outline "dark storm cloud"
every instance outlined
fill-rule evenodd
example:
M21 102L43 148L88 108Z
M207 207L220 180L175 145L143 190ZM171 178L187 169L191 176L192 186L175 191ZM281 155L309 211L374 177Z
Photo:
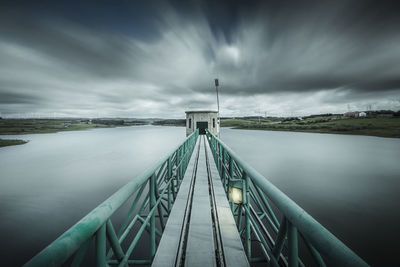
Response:
M110 76L120 76L127 75L126 68L129 66L126 58L128 51L128 47L120 39L116 40L111 36L104 36L104 33L99 33L98 36L90 37L94 34L87 29L75 27L72 31L68 31L69 24L63 25L63 21L57 21L57 26L52 25L47 22L34 21L20 21L4 17L0 19L1 25L1 35L14 43L28 47L36 52L44 54L52 60L57 62L58 64L76 68L79 71L85 71L87 75ZM73 31L78 32L80 36L76 36Z
M360 109L372 101L377 107L398 108L389 99L397 99L400 93L400 20L398 4L394 1L149 1L140 4L130 1L64 2L60 1L11 1L0 5L0 111L7 114L34 112L44 114L48 112L80 116L97 116L101 111L103 116L182 116L184 108L215 108L215 89L211 81L218 76L221 80L222 105L228 114L245 114L261 110L274 113L340 111L349 103ZM16 110L11 103L19 103Z
M361 7L360 2L334 2L330 4L319 1L309 5L300 2L296 5L287 5L273 10L266 8L261 10L253 21L244 21L239 30L238 39L242 41L237 47L244 59L240 59L237 65L226 62L220 61L220 68L227 70L225 75L234 74L229 81L238 76L240 80L228 85L235 91L240 91L240 87L235 86L241 81L241 88L246 88L250 92L257 93L277 91L293 91L297 92L346 87L350 87L356 90L382 90L400 88L398 80L400 70L399 27L399 19L395 12L396 6L392 5L374 6L367 2L362 2L366 5ZM238 72L244 72L245 75L237 76Z
M10 92L4 92L0 90L0 104L39 104L42 102L40 98L36 96L30 96L25 94Z

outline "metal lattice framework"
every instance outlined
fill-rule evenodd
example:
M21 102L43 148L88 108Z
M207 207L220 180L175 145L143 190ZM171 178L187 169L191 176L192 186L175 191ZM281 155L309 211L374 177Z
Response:
M241 184L243 202L239 204L231 203L231 208L236 220L237 226L242 239L247 256L250 262L268 262L268 266L305 266L299 257L300 245L304 245L318 266L326 266L325 262L333 266L368 266L363 260L287 196L253 168L244 161L219 139L207 131L208 140L226 193L229 198L230 187L236 183ZM254 249L261 250L263 257L253 257L252 253Z
M163 158L121 188L53 242L28 262L24 266L59 266L67 262L74 266L80 266L94 241L95 248L96 266L102 266L112 265L125 266L132 264L151 264L156 251L156 235L161 236L172 207L197 140L198 130L193 133L169 155ZM133 252L146 230L149 234L150 252L148 258L142 259L132 259ZM127 202L131 201L130 207L121 226L116 231L110 217ZM158 217L158 223L155 222Z

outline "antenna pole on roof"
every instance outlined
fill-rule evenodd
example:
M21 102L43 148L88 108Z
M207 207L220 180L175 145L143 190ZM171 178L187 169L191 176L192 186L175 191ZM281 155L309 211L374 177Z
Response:
M219 111L219 97L218 90L219 82L218 78L215 78L215 83L217 98L217 105L218 111L217 115L218 125L218 130L220 136L220 118L219 114L220 116Z
M219 81L216 77L215 82L215 84L217 96L217 100L218 114L219 116L219 98L218 91Z

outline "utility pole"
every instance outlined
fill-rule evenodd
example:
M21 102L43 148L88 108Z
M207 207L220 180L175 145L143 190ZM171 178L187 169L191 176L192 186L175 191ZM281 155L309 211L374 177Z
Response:
M219 96L218 91L219 81L216 77L215 82L215 84L217 96L217 101L218 113L218 117L219 115Z
M217 115L218 129L219 134L220 132L220 121L219 106L219 97L218 90L219 82L218 78L215 78L215 83L217 98L217 105L218 111Z

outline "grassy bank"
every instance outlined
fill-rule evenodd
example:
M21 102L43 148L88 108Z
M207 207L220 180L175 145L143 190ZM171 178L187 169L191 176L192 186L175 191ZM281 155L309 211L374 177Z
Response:
M84 130L96 128L109 128L119 126L123 126L142 125L147 123L143 121L115 119L95 119L91 120L87 119L0 119L0 135L26 134L45 133L54 133L62 131L69 131ZM21 140L1 139L0 147L14 145L24 144L28 141Z
M94 124L88 124L87 121L77 120L66 120L44 119L0 119L0 135L24 134L41 133L53 133L61 131L68 131L83 130L93 128L113 127L112 125ZM28 142L24 140L10 139L0 139L0 147L15 145L20 145Z
M21 145L26 143L28 142L24 140L14 139L0 139L0 147L10 146L17 145Z
M297 118L241 118L229 119L231 118L222 119L221 124L222 127L232 127L236 129L270 130L283 131L312 132L320 133L343 134L365 135L387 137L400 138L400 117L386 116L379 116L360 118L346 118L340 115L328 115L326 116L322 116L306 117L301 119Z
M67 120L61 119L0 119L0 135L9 134L21 134L44 133L53 133L63 131L70 131L83 130L95 128L106 128L118 126L125 126L124 121L118 120L96 120L92 123L87 120L71 119Z

